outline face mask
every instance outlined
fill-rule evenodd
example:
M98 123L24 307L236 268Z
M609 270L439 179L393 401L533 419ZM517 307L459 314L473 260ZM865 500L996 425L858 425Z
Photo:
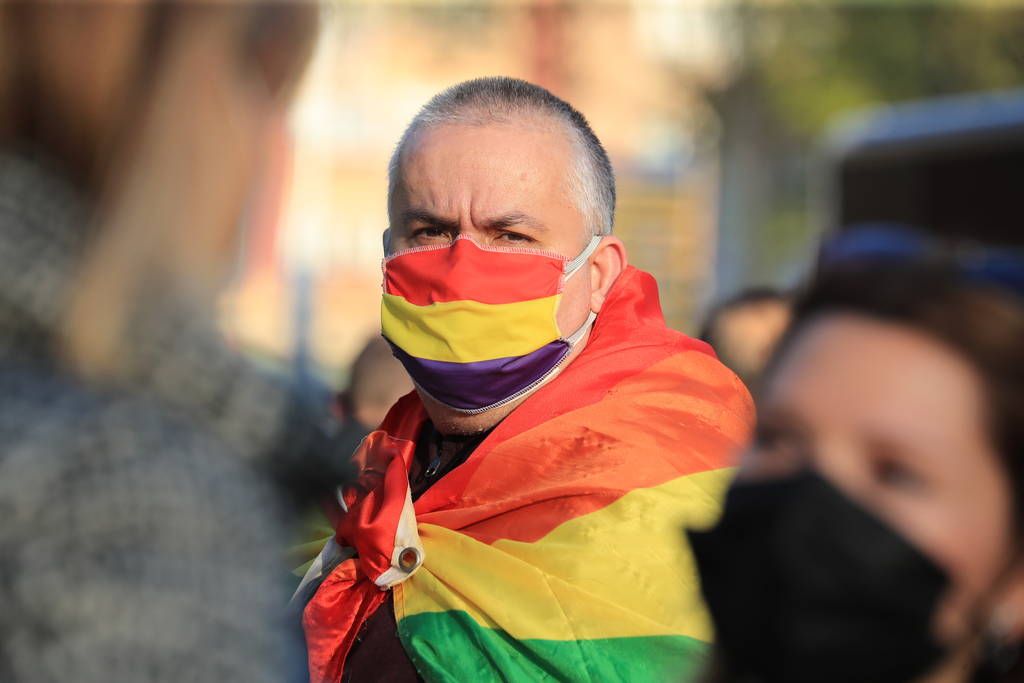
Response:
M815 473L804 473L791 478L762 483L736 484L729 492L720 524L707 532L687 532L701 576L703 590L716 630L720 660L731 680L758 683L908 683L937 664L947 652L931 635L933 615L949 581L943 571L884 523L872 516Z
M551 376L589 329L597 315L592 312L585 323L571 335L563 338L555 318L566 281L583 267L602 239L596 235L580 255L571 260L559 255L528 249L492 249L480 246L468 237L459 237L450 245L409 249L385 258L381 332L420 390L446 406L466 414L476 414L511 402L529 393Z

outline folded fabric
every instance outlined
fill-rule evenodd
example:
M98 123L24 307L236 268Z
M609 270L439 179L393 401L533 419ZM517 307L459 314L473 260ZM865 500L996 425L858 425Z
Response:
M751 399L742 384L716 360L706 345L664 327L653 278L630 267L616 283L581 355L505 419L464 463L428 490L413 506L408 500L407 468L426 415L415 393L397 403L379 430L365 441L358 458L365 475L359 486L345 492L337 526L337 543L358 548L358 557L343 562L323 581L304 613L312 681L338 681L358 627L388 596L382 589L392 585L399 637L421 675L428 681L508 680L641 681L683 680L701 666L711 631L682 527L712 524L717 515L735 450L746 438L752 419Z

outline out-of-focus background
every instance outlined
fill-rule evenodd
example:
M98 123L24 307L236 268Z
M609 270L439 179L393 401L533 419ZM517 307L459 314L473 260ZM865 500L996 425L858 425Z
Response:
M237 279L223 303L223 326L240 347L270 362L293 362L334 382L365 340L378 330L381 231L386 228L386 165L394 143L419 107L442 88L475 76L507 74L542 84L581 109L607 147L617 172L619 197L615 231L627 244L632 263L657 276L669 325L692 333L706 304L752 285L789 286L803 273L825 220L822 141L838 122L868 108L926 97L1017 88L1024 84L1024 8L992 2L892 3L739 3L716 0L505 0L396 2L341 0L327 6L319 47L300 94L294 116L295 148L277 151L281 174L294 173L280 226L250 236Z

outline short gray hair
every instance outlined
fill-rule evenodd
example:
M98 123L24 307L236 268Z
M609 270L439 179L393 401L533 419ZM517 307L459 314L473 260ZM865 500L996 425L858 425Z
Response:
M392 156L389 166L389 203L398 185L401 161L405 147L417 132L433 125L450 124L484 125L490 123L510 121L518 115L545 115L566 126L576 152L569 187L593 235L606 235L612 232L616 199L615 178L607 153L584 116L576 109L544 88L520 79L505 77L487 77L467 81L448 88L431 99L419 112L404 132Z

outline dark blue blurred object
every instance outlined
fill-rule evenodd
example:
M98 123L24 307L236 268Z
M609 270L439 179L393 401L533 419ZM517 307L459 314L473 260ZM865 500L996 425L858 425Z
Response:
M1024 250L1008 248L989 248L973 243L955 243L936 238L921 230L906 226L887 224L852 225L823 244L819 255L819 267L826 269L855 265L879 263L912 263L939 262L952 264L965 280L974 284L997 287L1024 297Z
M836 229L867 223L884 223L922 226L939 235L999 245L1024 245L1021 208L1024 195L1024 90L983 95L946 98L877 110L838 130L828 145L832 164L831 228Z

